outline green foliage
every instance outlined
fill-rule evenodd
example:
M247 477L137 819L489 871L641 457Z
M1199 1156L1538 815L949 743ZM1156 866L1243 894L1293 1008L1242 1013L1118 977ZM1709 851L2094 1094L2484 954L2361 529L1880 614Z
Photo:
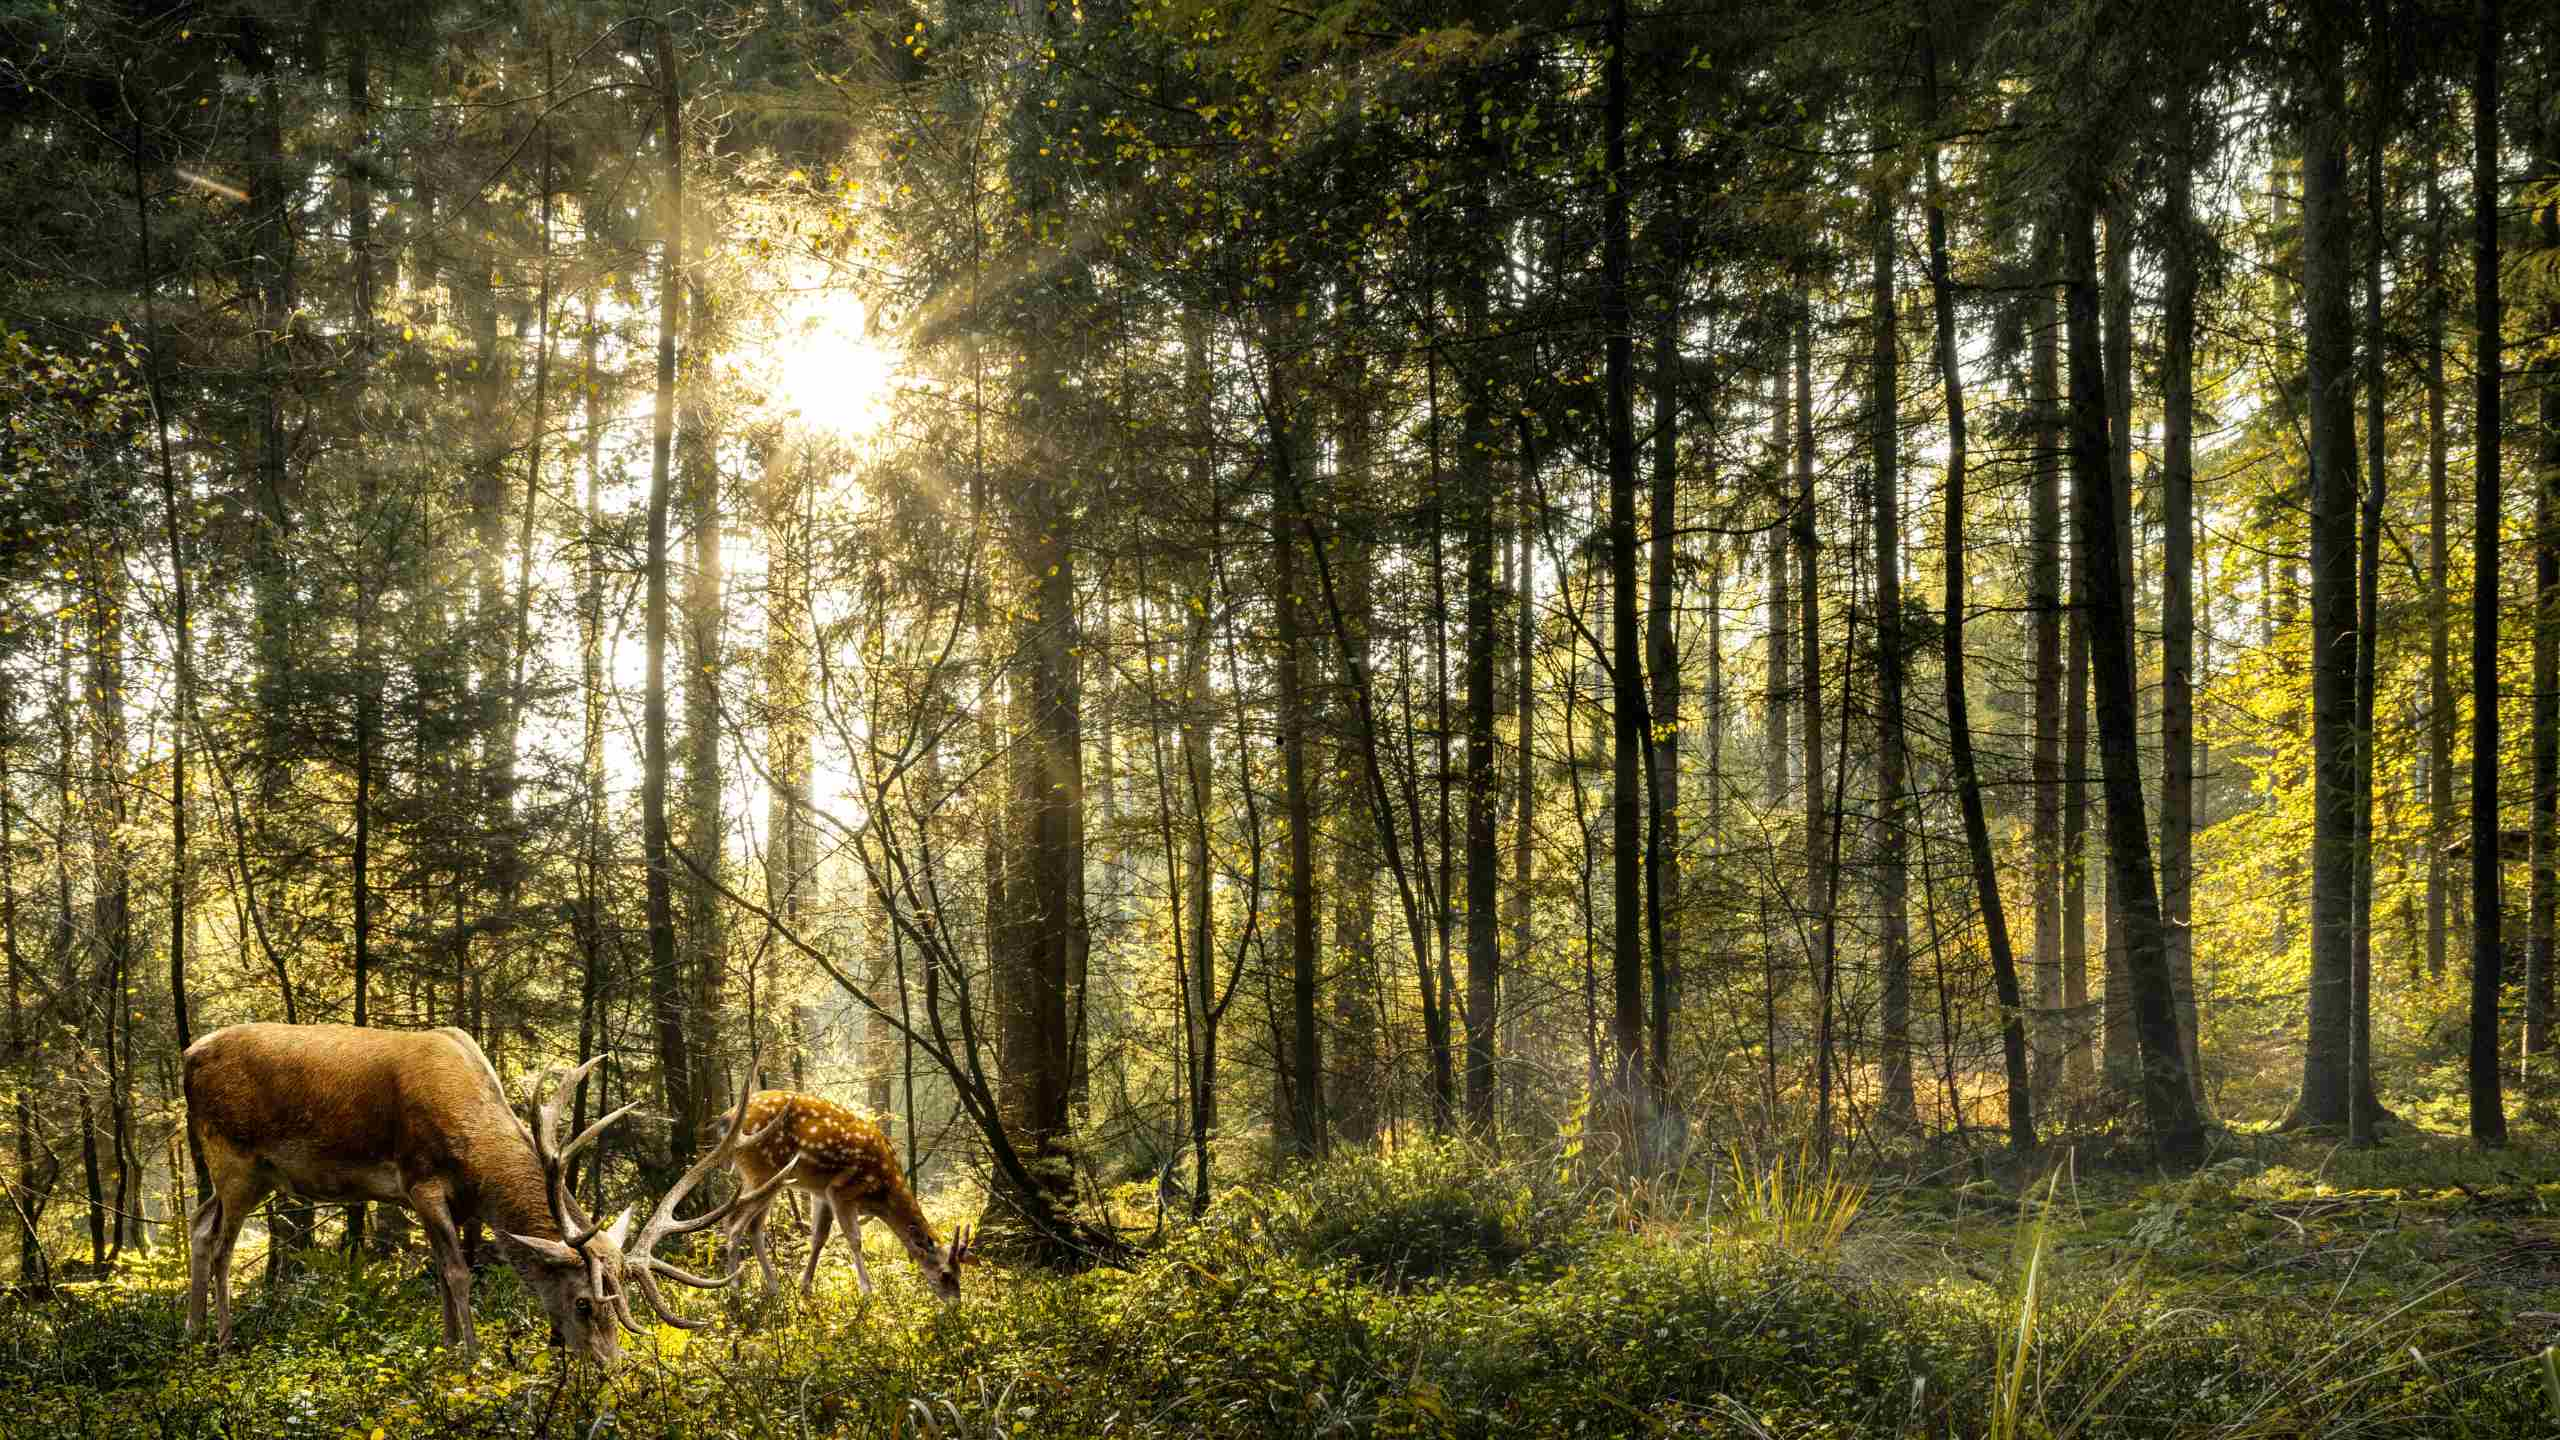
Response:
M2403 1189L2385 1206L2238 1169L2162 1186L2049 1175L1990 1211L1916 1190L1868 1195L1858 1212L1859 1247L1892 1245L1898 1224L1926 1221L1894 1267L1841 1266L1771 1242L1719 1205L1716 1229L1659 1220L1628 1234L1604 1193L1563 1193L1551 1157L1523 1165L1454 1145L1323 1164L1282 1185L1234 1193L1128 1269L1064 1277L990 1271L950 1310L930 1302L908 1268L882 1256L880 1296L866 1300L832 1267L814 1304L737 1295L699 1336L662 1328L611 1378L559 1367L534 1306L500 1269L478 1283L483 1366L467 1373L438 1343L434 1295L416 1265L320 1263L279 1293L244 1283L235 1349L219 1357L181 1338L179 1277L166 1254L114 1285L72 1286L0 1314L0 1435L557 1436L1536 1436L2196 1436L2490 1437L2542 1433L2560 1361L2517 1304L2450 1282L2513 1247L2509 1230L2482 1229L2472 1251L2389 1251L2376 1238L2391 1230L2452 1229L2478 1202ZM2177 1207L2190 1247L2146 1256L2126 1238L2162 1205Z
M1282 1247L1314 1263L1341 1262L1367 1282L1399 1290L1434 1281L1463 1281L1504 1273L1531 1256L1560 1246L1584 1207L1569 1178L1553 1164L1504 1161L1488 1150L1456 1140L1348 1158L1317 1168L1291 1186L1267 1188L1224 1203L1251 1211Z

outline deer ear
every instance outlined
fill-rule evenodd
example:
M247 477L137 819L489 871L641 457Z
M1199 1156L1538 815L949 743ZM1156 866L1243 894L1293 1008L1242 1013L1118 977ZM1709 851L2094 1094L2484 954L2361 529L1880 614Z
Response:
M561 1241L506 1232L509 1239L530 1251L547 1263L558 1266L581 1266L584 1262L584 1256Z

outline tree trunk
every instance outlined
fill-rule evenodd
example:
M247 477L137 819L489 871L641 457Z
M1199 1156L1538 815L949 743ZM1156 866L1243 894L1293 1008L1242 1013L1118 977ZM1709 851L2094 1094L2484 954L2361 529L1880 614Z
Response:
M1794 298L1795 345L1796 503L1793 520L1800 608L1800 701L1803 738L1808 912L1827 934L1832 921L1836 880L1824 746L1820 646L1821 628L1817 565L1819 544L1815 520L1811 375L1811 292L1800 286ZM1830 972L1826 956L1818 957L1813 976L1820 1010L1816 1039L1817 1096L1816 1143L1827 1151L1831 1138L1832 1057Z
M2124 948L2140 1047L2142 1099L2156 1147L2171 1164L2189 1165L2202 1158L2204 1131L2183 1066L2166 948L2152 874L2148 825L2141 785L2127 580L2116 530L2118 514L2107 453L2107 406L2098 373L2094 236L2095 176L2084 172L2074 185L2078 195L2067 230L2068 314L2071 372L2070 398L2075 507L2088 550L2085 569L2091 657L2105 794L2111 895L2118 900L2125 922Z
M1630 289L1629 179L1626 158L1629 91L1624 51L1628 22L1627 0L1612 0L1608 11L1605 117L1607 194L1605 203L1603 320L1605 332L1606 442L1609 484L1608 561L1611 580L1614 732L1612 778L1614 1008L1612 1019L1617 1084L1632 1138L1644 1118L1645 1042L1640 881L1640 765L1648 736L1636 613L1635 467Z
M2080 525L2076 470L2069 522L2071 543L2068 575L2072 598L2067 619L2066 690L2063 748L2062 882L2063 886L2063 996L2066 1037L2065 1075L2076 1088L2095 1075L2097 1025L2091 1006L2088 970L2088 818L2089 642L2087 612L2087 535Z
M1907 867L1905 857L1907 747L1901 581L1897 316L1895 294L1895 207L1888 181L1879 180L1875 200L1872 303L1873 373L1871 378L1873 533L1875 567L1877 724L1878 728L1876 864L1882 992L1881 1105L1886 1122L1910 1129L1918 1123L1910 1041L1910 977ZM1951 634L1958 619L1948 616Z
M2374 769L2379 565L2386 476L2383 291L2383 255L2390 242L2391 219L2384 185L2383 148L2386 143L2390 63L2381 2L2372 6L2376 76L2366 99L2369 127L2365 149L2366 217L2371 232L2365 271L2366 328L2363 361L2369 470L2358 547L2355 725L2353 928L2351 946L2350 1137L2358 1145L2371 1145L2379 1100L2375 1098L2371 1049L2371 958L2374 867ZM2560 586L2560 553L2554 553L2554 567L2544 572L2554 586ZM2553 697L2554 715L2560 717L2560 697Z
M181 1055L193 1042L187 973L190 890L189 734L194 710L194 657L189 566L170 439L156 301L158 279L153 266L150 221L140 139L137 134L131 155L147 355L145 361L159 468L165 543L172 583L170 643L174 691L170 730L170 918L169 971L174 1039ZM29 1112L26 1086L21 1084L18 1098L19 1180L26 1184ZM13 924L11 930L12 1057L23 1060L17 1041L18 973ZM191 1127L186 1136L197 1195L208 1193L205 1162ZM20 1209L30 1227L43 1198L32 1194ZM7 693L0 689L0 730L7 729ZM37 1279L21 1253L21 1281ZM0 810L6 809L8 786L0 780Z
M2448 221L2433 138L2427 142L2427 230L2423 280L2426 308L2426 393L2429 493L2428 549L2429 691L2427 771L2429 804L2427 838L2426 974L2440 980L2446 972L2448 923L2454 885L2446 850L2457 834L2452 760L2457 706L2450 673L2450 560L2448 534L2449 495L2445 343L2449 311L2445 257Z
M2026 1014L1990 837L1970 725L1964 644L1966 551L1965 530L1968 436L1954 290L1949 271L1946 215L1938 149L1932 145L1926 156L1929 262L1939 365L1945 401L1948 442L1941 542L1945 592L1942 618L1944 686L1948 710L1952 777L1959 798L1977 897L2002 1020L2001 1030L2011 1147L2021 1153L2035 1148L2034 1083L2029 1072ZM1936 60L1932 50L1928 62L1929 108L1933 121L1938 114ZM2045 753L2039 733L2039 759Z
M51 1178L40 1184L36 1179L33 1057L24 1026L23 959L20 949L15 865L14 790L9 768L10 745L0 738L0 956L5 956L8 986L7 1057L11 1078L14 1203L8 1206L18 1235L18 1284L28 1291L43 1287L46 1265L38 1223ZM15 688L6 673L0 673L0 737L15 736Z
M2070 1046L2064 982L2064 890L2072 848L2064 841L2063 728L2064 705L2061 462L2058 388L2060 319L2051 278L2058 256L2049 222L2037 234L2030 370L2030 420L2033 443L2030 599L2033 649L2032 752L2035 961L2034 1095L2049 1101L2063 1073Z
M2499 1070L2498 1015L2501 957L2501 830L2498 789L2499 730L2497 655L2499 596L2501 384L2502 370L2498 226L2499 61L2504 35L2498 0L2478 0L2475 19L2474 139L2473 162L2475 321L2475 444L2472 675L2474 736L2471 784L2471 891L2473 924L2468 1066L2470 1134L2481 1145L2504 1145L2507 1133Z
M1305 522L1292 503L1291 486L1275 494L1273 534L1279 723L1288 829L1291 981L1287 1107L1290 1150L1311 1159L1324 1150L1319 1042L1316 1015L1320 961L1314 892L1314 812L1307 762L1306 646L1303 637L1298 555ZM1478 866L1475 779L1477 707L1475 691L1479 581L1471 531L1469 614L1470 750L1469 876L1472 900ZM1271 437L1279 467L1298 466L1303 450L1291 406L1299 400L1276 354L1271 369ZM1469 1107L1475 1106L1478 1027L1490 1023L1476 1011L1478 921L1470 908ZM1488 893L1491 887L1491 821L1487 813L1482 861ZM1490 1107L1491 1061L1489 1028L1485 1031L1484 1104ZM1493 923L1489 892L1481 928L1490 933ZM1489 673L1483 713L1485 729L1490 730ZM1483 641L1486 669L1490 668L1490 640ZM1482 519L1489 549L1490 515ZM1482 988L1492 988L1488 972Z
M2348 1122L2356 809L2356 490L2353 341L2350 309L2352 217L2345 203L2344 45L2334 25L2315 25L2306 73L2314 95L2304 126L2304 301L2310 432L2314 818L2309 1019L2301 1094L2292 1121L2297 1124L2344 1126Z
M2111 186L2102 208L2105 232L2102 348L2108 421L2108 468L2114 504L2118 573L2124 577L2124 608L2128 650L2139 679L2140 649L2133 629L2138 602L2131 514L2132 323L2134 300L2131 277L2132 231L2129 205L2120 189ZM2126 941L2129 927L2110 855L2103 909L2105 929L2102 1027L2102 1070L2112 1088L2131 1094L2138 1086L2140 1069ZM2136 720L2139 724L2139 694L2136 690Z
M683 978L677 952L673 900L673 864L666 802L668 777L666 655L669 623L668 530L679 310L685 281L683 220L681 92L672 37L662 24L655 39L667 189L661 266L650 488L647 519L646 618L647 675L644 692L642 801L652 1002L661 1095L671 1120L669 1169L692 1154L693 1072L688 1053Z
M1682 680L1675 634L1678 454L1680 407L1678 392L1681 258L1666 256L1660 319L1654 334L1654 449L1651 479L1645 651L1650 683L1649 788L1646 875L1650 910L1658 916L1658 940L1649 950L1652 997L1649 1085L1656 1109L1669 1105L1672 1030L1677 1016L1676 979L1680 880L1679 767Z
M1537 478L1535 453L1528 445L1524 419L1516 545L1518 557L1512 572L1518 589L1514 656L1517 758L1513 850L1513 882L1508 904L1513 935L1511 964L1525 971L1531 956L1531 889L1537 787L1535 691L1532 664L1536 651L1536 573L1532 543Z
M1789 399L1791 327L1778 339L1771 383L1771 474L1778 499L1777 518L1767 533L1768 630L1763 731L1767 749L1766 808L1773 812L1782 809L1789 795L1793 752L1790 734L1794 664L1790 643L1795 617L1790 583L1793 535L1785 478L1790 474L1792 417Z
M1347 799L1334 819L1334 948L1343 968L1332 989L1335 1032L1331 1119L1336 1134L1346 1143L1365 1146L1378 1139L1388 1076L1383 1072L1376 945L1376 814L1372 806ZM1370 545L1357 523L1339 527L1328 545L1341 559L1345 624L1334 642L1352 672L1368 673L1372 625ZM1365 359L1349 358L1335 484L1338 511L1357 513L1365 510L1372 451L1371 424L1366 410ZM1359 774L1357 716L1348 687L1336 686L1333 768L1338 776ZM1363 304L1353 283L1351 305Z
M2541 761L2546 750L2560 750L2560 664L2550 682L2537 684L2537 828L2554 832L2542 852L2544 862L2558 864L2553 851L2560 842L2560 759L2546 772ZM2553 507L2560 484L2560 361L2546 345L2534 362L2540 432L2538 506ZM2535 952L2542 964L2529 968L2526 982L2528 1027L2540 1021L2543 1040L2527 1039L2527 1050L2538 1056L2549 1050L2554 1008L2554 915L2538 914L2541 942ZM2542 605L2538 639L2560 627L2560 517L2537 533L2537 561ZM2560 170L2560 108L2547 85L2535 172L2545 183ZM2560 201L2547 196L2534 215L2541 251L2560 254ZM2546 300L2542 334L2560 334L2560 300ZM2537 867L2538 884L2560 884ZM2550 74L2550 56L2545 52L2546 77Z
M2195 660L2194 359L2198 235L2193 206L2193 180L2198 161L2193 70L2181 63L2169 97L2170 149L2166 178L2162 361L2163 441L2162 684L2161 899L2182 1056L2199 1105L2202 1100L2191 910L2197 771L2193 713Z
M764 661L768 806L764 859L768 909L784 924L798 930L815 864L817 834L807 811L811 799L810 636L810 535L803 516L808 490L805 439L786 431L766 452L761 524L767 557L766 639ZM889 1052L895 1048L895 1035L883 1014L871 1014L873 1111L888 1113ZM757 953L771 953L777 940L769 927ZM762 1037L750 1036L750 1051L764 1051ZM890 936L882 934L880 949L888 950Z
M716 451L718 441L708 397L713 321L708 297L699 281L688 278L688 355L678 374L678 487L692 526L692 555L684 602L684 853L693 865L681 866L684 922L678 968L689 992L686 1018L693 1079L687 1090L692 1111L671 1125L671 1142L678 1157L693 1154L722 1094L720 1019L726 985L727 939L720 894L714 881L725 861L722 753L724 722L719 692L724 644L723 516Z
M581 775L584 790L581 823L578 939L581 950L579 1060L582 1064L596 1053L605 997L607 954L604 926L607 904L607 817L605 791L604 584L601 501L601 390L598 366L599 334L594 287L589 285L583 300L580 385L582 399L585 545L581 549L580 627L582 720ZM588 1113L588 1087L581 1087L573 1102L573 1133L583 1133ZM592 1174L602 1169L595 1159L588 1160ZM604 1085L593 1086L600 1100Z

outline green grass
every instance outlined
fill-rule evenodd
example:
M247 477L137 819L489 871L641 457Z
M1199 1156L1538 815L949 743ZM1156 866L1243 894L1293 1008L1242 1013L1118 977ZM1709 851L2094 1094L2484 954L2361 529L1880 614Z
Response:
M2560 1433L2560 1376L2545 1355L2560 1325L2560 1197L2548 1161L2514 1151L2484 1164L2414 1147L2342 1166L2319 1144L2271 1146L2178 1182L2095 1176L2058 1164L1999 1186L1878 1185L1840 1218L1857 1180L1812 1165L1698 1169L1686 1190L1656 1186L1642 1208L1545 1158L1508 1164L1459 1148L1332 1164L1287 1186L1229 1194L1204 1224L1178 1226L1134 1268L1065 1278L980 1271L959 1308L933 1304L903 1261L875 1255L882 1294L865 1302L839 1259L812 1305L729 1296L712 1330L662 1336L610 1379L558 1366L532 1306L501 1268L478 1287L483 1364L471 1371L437 1345L436 1308L418 1263L326 1266L270 1295L243 1262L238 1338L223 1356L183 1341L175 1256L161 1255L118 1280L0 1309L0 1433L53 1436L742 1436L1771 1436L2511 1436Z

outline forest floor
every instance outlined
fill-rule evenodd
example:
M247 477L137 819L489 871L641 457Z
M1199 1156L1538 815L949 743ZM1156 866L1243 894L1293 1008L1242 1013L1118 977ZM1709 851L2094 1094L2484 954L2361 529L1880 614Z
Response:
M608 1380L551 1354L537 1310L500 1266L478 1285L482 1363L472 1369L438 1346L437 1309L420 1264L403 1258L355 1271L328 1257L271 1293L243 1254L236 1344L221 1356L181 1338L182 1272L166 1249L116 1278L0 1305L0 1434L53 1436L579 1437L1511 1435L1896 1436L2508 1436L2560 1434L2543 1373L2560 1330L2560 1154L2532 1145L2484 1155L2450 1138L2397 1131L2384 1150L2358 1154L2328 1140L2228 1137L2218 1163L2175 1182L2058 1158L1953 1182L1850 1181L1796 1164L1699 1164L1682 1184L1627 1187L1576 1175L1555 1156L1499 1163L1455 1146L1331 1164L1281 1184L1228 1190L1205 1222L1173 1224L1129 1266L1062 1278L974 1268L961 1305L936 1305L901 1259L874 1255L882 1293L866 1302L837 1256L814 1303L768 1302L753 1284L719 1300L715 1326L694 1335L663 1328Z

